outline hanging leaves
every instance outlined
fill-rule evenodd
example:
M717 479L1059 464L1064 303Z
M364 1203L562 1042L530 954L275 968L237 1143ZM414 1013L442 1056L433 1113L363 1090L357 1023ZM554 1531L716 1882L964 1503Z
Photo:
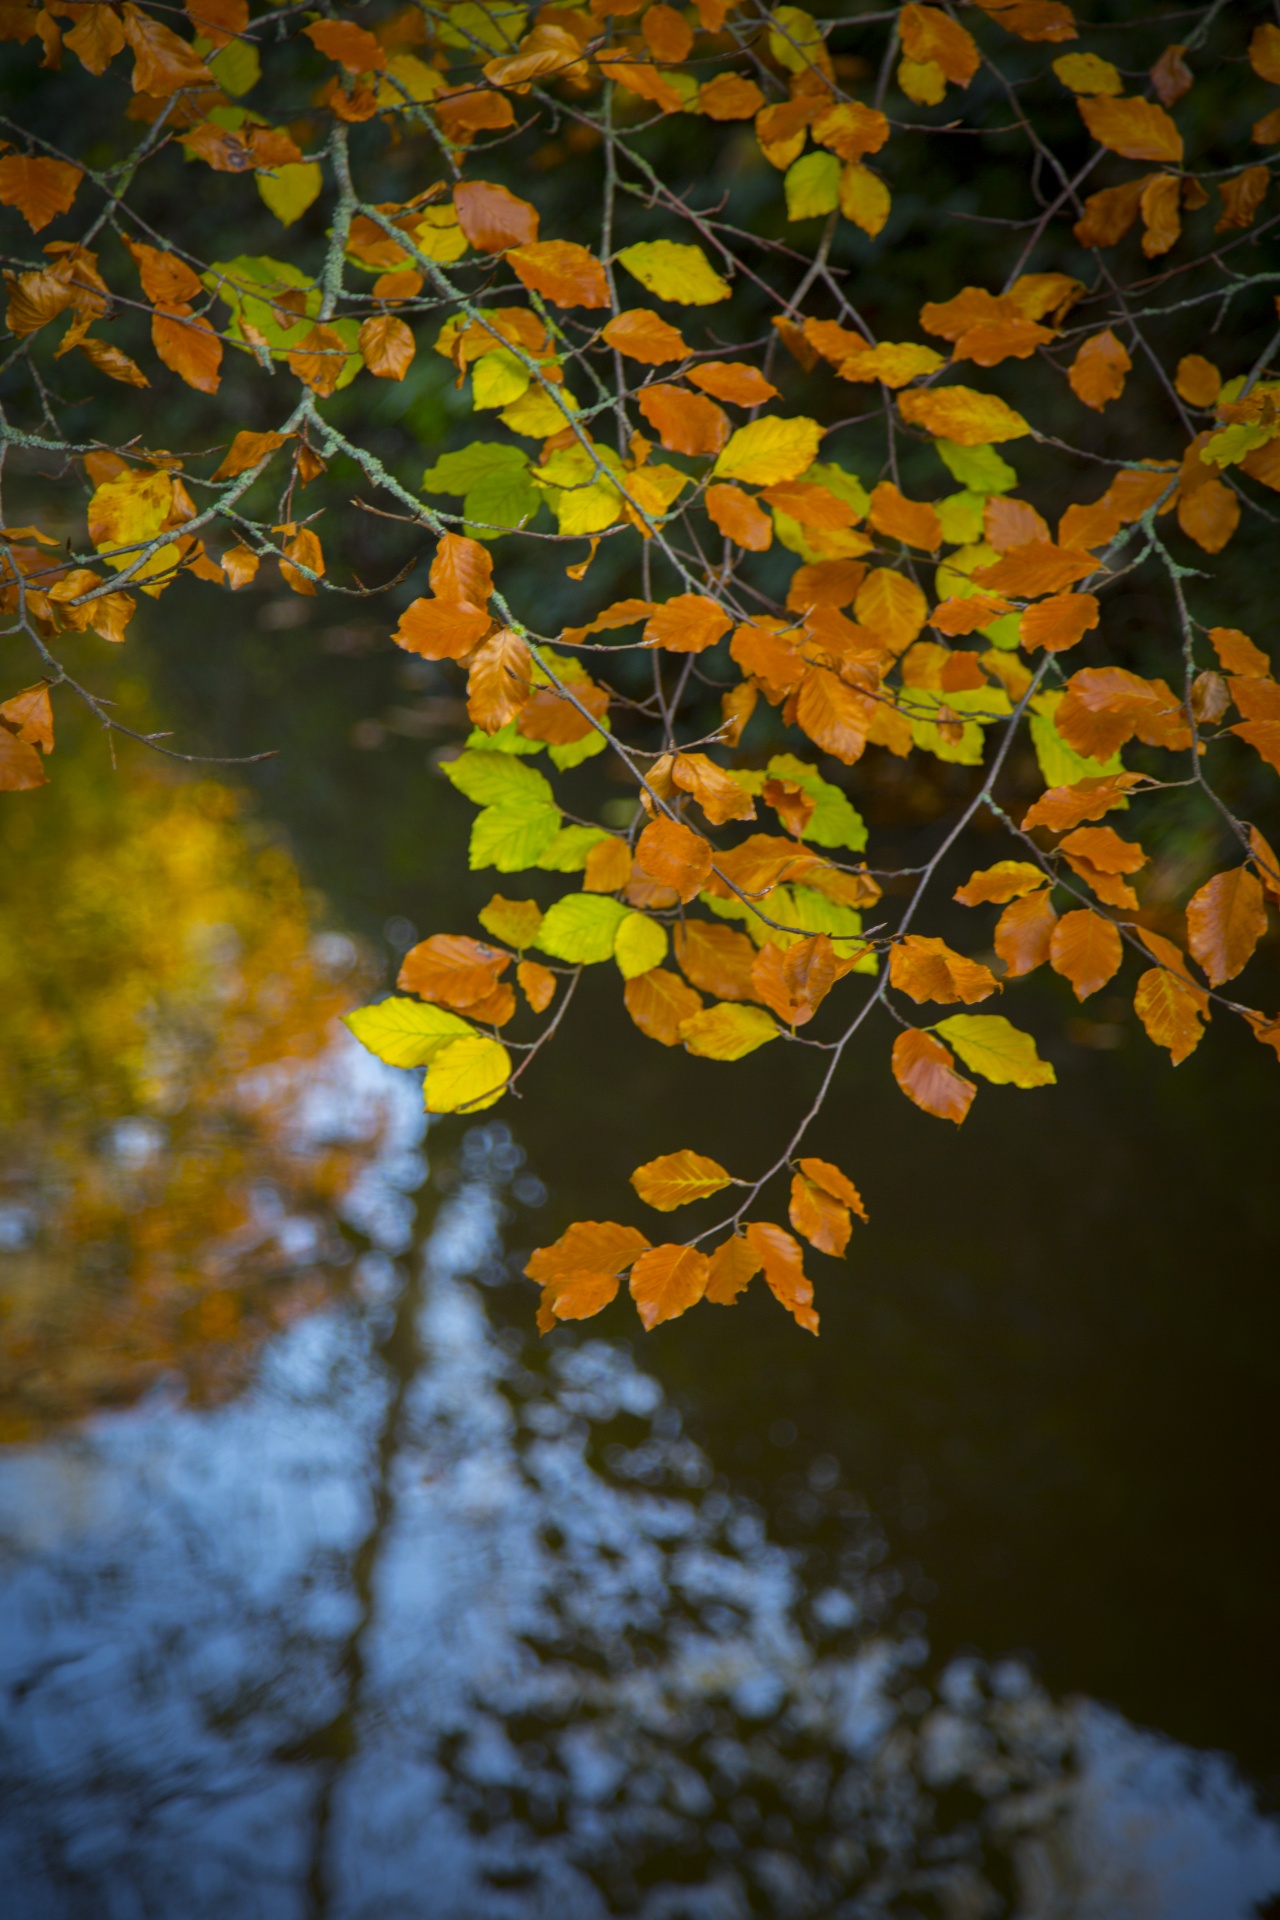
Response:
M631 1176L631 1183L641 1199L657 1210L667 1212L713 1194L732 1184L732 1177L714 1160L686 1149L662 1156L636 1169Z
M977 1088L955 1070L954 1057L945 1045L926 1032L908 1028L897 1036L892 1052L892 1069L900 1089L925 1112L961 1124L966 1116Z
M1188 939L1192 953L1215 988L1240 973L1248 962L1267 927L1262 885L1246 866L1217 874L1197 891L1187 906Z
M1053 929L1049 949L1050 963L1054 970L1069 980L1078 1000L1082 1001L1108 983L1119 969L1124 954L1119 932L1113 922L1085 908L1065 914Z

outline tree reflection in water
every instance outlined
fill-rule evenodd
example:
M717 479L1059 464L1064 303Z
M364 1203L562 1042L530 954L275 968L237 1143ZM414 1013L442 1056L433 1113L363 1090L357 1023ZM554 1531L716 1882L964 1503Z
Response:
M562 1335L550 1348L505 1325L504 1227L536 1192L504 1127L473 1128L460 1149L459 1179L419 1253L402 1204L420 1122L411 1088L385 1083L386 1182L367 1175L349 1206L372 1245L356 1266L352 1293L273 1339L244 1398L219 1408L151 1407L9 1455L0 1482L8 1572L0 1630L7 1695L1 1875L21 1919L204 1915L520 1920L527 1916L936 1916L949 1920L1243 1916L1280 1881L1280 1839L1223 1766L1134 1731L1101 1709L1051 1700L1020 1665L957 1660L936 1674L915 1613L894 1617L875 1519L822 1473L814 1497L843 1541L837 1582L813 1591L752 1508L723 1483L625 1346Z

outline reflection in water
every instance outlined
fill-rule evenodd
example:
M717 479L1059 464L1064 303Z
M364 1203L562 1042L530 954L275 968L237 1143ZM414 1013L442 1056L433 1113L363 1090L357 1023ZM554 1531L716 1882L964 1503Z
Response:
M342 935L313 936L309 904L290 860L239 822L235 795L212 783L178 786L155 775L116 776L99 753L68 758L36 808L8 807L0 820L0 1290L0 1440L27 1437L51 1422L131 1400L168 1374L178 1374L195 1400L215 1400L244 1379L247 1361L270 1331L322 1300L346 1251L333 1226L332 1203L376 1145L376 1115L339 1096L317 1059L327 1023L359 993L361 967L354 945ZM316 1103L326 1103L333 1124L321 1126Z
M1280 1884L1280 1830L1259 1818L1225 1766L1144 1735L1091 1705L1051 1700L1020 1664L954 1660L936 1673L918 1611L897 1611L877 1524L824 1461L809 1479L839 1538L838 1576L816 1587L681 1430L679 1416L622 1345L564 1335L545 1345L504 1324L503 1228L537 1192L503 1127L473 1128L425 1248L416 1251L404 1193L420 1179L418 1103L404 1076L369 1084L385 1154L344 1204L368 1242L351 1293L274 1337L244 1398L212 1410L157 1403L9 1454L0 1470L0 1531L7 1570L0 1615L5 1711L0 1877L21 1920L201 1916L486 1920L782 1916L1234 1920Z

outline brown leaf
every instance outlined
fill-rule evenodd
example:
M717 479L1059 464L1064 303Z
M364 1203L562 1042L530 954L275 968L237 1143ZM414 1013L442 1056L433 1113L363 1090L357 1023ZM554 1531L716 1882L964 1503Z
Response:
M150 382L133 360L116 346L95 337L81 337L76 343L84 356L97 370L120 383L139 388L149 388Z
M908 935L891 948L889 959L891 984L919 1003L929 1000L946 1004L960 1001L967 1005L982 1001L998 990L999 983L987 967L957 953L938 938L916 935Z
M786 950L769 941L756 954L752 969L754 997L769 1007L783 1023L793 1028L807 1023L846 967L838 962L828 935L817 935L801 940Z
M1256 826L1251 826L1249 832L1250 845L1258 875L1267 898L1275 905L1280 905L1280 861L1271 845Z
M710 1277L709 1259L694 1248L669 1244L652 1248L640 1255L631 1269L630 1290L646 1330L681 1315L703 1297Z
M37 156L9 153L0 159L0 204L16 207L34 233L40 231L58 215L70 209L83 176L82 170L64 161Z
M710 1255L710 1271L704 1298L711 1303L728 1306L733 1305L752 1279L763 1267L763 1257L745 1236L735 1233Z
M908 3L901 8L899 26L903 49L908 59L921 64L932 63L939 67L947 80L966 88L980 65L979 51L971 35L939 8Z
M1177 126L1162 106L1141 98L1111 98L1096 96L1091 98L1078 97L1076 103L1090 133L1099 144L1128 159L1180 166L1183 159L1183 140Z
M23 741L5 727L0 726L0 791L19 791L32 790L46 784L46 777L40 752L33 746Z
M1200 887L1187 906L1189 949L1215 987L1241 973L1266 930L1266 914L1262 886L1247 866L1221 872Z
M703 595L686 593L677 596L653 608L642 635L644 644L679 653L700 653L716 643L728 630L732 623L731 618L715 601Z
M1208 636L1222 666L1228 674L1250 677L1270 677L1271 667L1269 657L1240 630L1221 627L1210 628Z
M298 345L286 354L288 366L302 382L323 398L332 394L342 374L349 353L346 345L334 328L326 325L317 325L310 329Z
M358 338L359 350L366 366L375 376L400 381L406 376L415 354L415 341L409 327L400 319L390 314L372 314L362 322Z
M680 1024L703 1009L701 997L675 974L662 968L655 968L626 981L624 988L624 1004L633 1022L647 1036L669 1047L680 1045Z
M767 1283L774 1295L804 1329L817 1334L819 1325L818 1316L812 1307L813 1287L804 1272L802 1251L794 1238L783 1229L770 1222L750 1222L746 1228L746 1237L752 1249L760 1258Z
M326 570L320 539L310 528L302 528L286 540L282 549L284 556L280 563L281 577L296 594L314 596L317 590L315 582L309 575L323 576Z
M184 8L197 36L205 38L216 48L220 48L244 32L249 22L248 0L184 0Z
M223 342L208 321L200 316L182 317L158 311L153 314L151 331L153 344L160 360L193 389L211 394L217 392L220 382L220 369L223 353Z
M1052 906L1049 891L1045 890L1014 902L1002 913L994 931L993 942L997 955L1006 966L1006 978L1021 977L1049 960L1051 940L1058 918Z
M1049 957L1052 968L1071 982L1078 1000L1082 1001L1107 983L1119 969L1123 956L1121 937L1114 923L1088 909L1079 909L1062 916L1051 936Z
M507 255L508 262L526 287L561 307L601 308L610 306L608 285L601 262L580 244L558 240L527 243L511 249Z
M411 948L402 961L396 986L429 1002L464 1011L490 997L500 977L510 964L510 955L467 936L435 935Z
M796 1172L792 1179L788 1220L797 1232L818 1250L835 1257L843 1256L852 1232L852 1223L849 1209L802 1173Z
M273 431L257 432L242 429L236 435L227 453L212 476L214 482L233 478L253 467L287 443L292 436Z
M1085 248L1101 248L1115 244L1127 234L1138 217L1145 179L1138 179L1091 195L1084 201L1084 213L1073 229L1077 241Z
M479 253L500 253L516 245L527 245L538 241L539 213L530 203L512 194L504 186L482 181L461 181L453 188L453 202L460 227L470 245Z
M135 5L127 3L123 9L123 32L136 57L131 80L133 92L165 99L177 91L188 88L210 88L215 84L208 68L189 44Z
M1093 410L1101 411L1122 393L1126 376L1132 365L1129 353L1109 327L1086 340L1080 347L1068 372L1069 383L1079 399Z
M567 745L584 738L594 730L588 714L598 720L603 719L609 708L609 690L590 681L575 681L570 684L573 701L554 687L535 688L519 717L519 731L525 738L543 741L553 745Z
M40 747L46 755L54 750L53 712L47 683L43 681L24 690L0 704L0 726L25 744Z
M892 1052L892 1069L900 1089L924 1112L962 1124L976 1092L976 1086L956 1071L953 1056L947 1047L932 1035L916 1029L907 1029L897 1035Z
M252 583L261 565L260 555L240 543L224 551L221 563L230 588L234 591Z
M467 686L467 709L472 722L490 735L518 716L528 700L532 665L529 649L524 639L510 629L501 628L481 645L470 664Z
M1170 108L1189 91L1194 83L1194 78L1183 57L1186 50L1185 45L1173 44L1165 48L1150 70L1151 83L1162 106Z
M72 50L90 73L97 76L104 72L111 60L126 45L124 33L119 17L110 5L94 4L85 8L76 26L64 36L64 44Z
M602 336L605 342L625 357L650 365L661 365L687 357L689 350L679 331L658 315L646 309L631 309L619 313L606 324Z
M679 822L665 816L650 823L641 834L636 850L637 860L651 877L663 885L673 888L684 902L692 899L701 889L710 873L714 855L711 845L701 836Z
M731 429L727 415L712 400L674 384L660 384L642 388L637 398L638 409L657 434L662 445L668 450L692 456L711 456L719 453L728 441Z
M304 27L303 32L318 50L353 74L385 70L386 55L379 41L368 31L349 21L321 20Z

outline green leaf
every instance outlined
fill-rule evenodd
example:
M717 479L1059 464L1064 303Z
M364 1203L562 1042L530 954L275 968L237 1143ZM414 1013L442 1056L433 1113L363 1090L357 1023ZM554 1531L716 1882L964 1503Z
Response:
M982 540L984 533L984 494L965 489L933 502L941 524L944 542L949 545L962 546Z
M269 171L259 170L254 175L258 192L269 209L283 225L290 226L314 203L322 191L323 181L322 169L317 162L302 162L277 167Z
M533 519L542 503L543 496L532 483L526 468L505 467L486 475L466 494L464 502L465 532L471 537L489 541L502 537L503 531L519 529Z
M473 823L469 848L469 865L473 870L493 865L499 872L517 872L538 864L560 832L560 811L555 806L530 796L501 806L484 807ZM519 767L520 761L512 759L507 763Z
M792 6L775 7L772 17L776 29L769 34L769 51L782 67L793 73L801 73L820 61L823 47L822 31L812 15L806 11Z
M509 444L476 442L466 447L446 453L423 473L421 485L423 491L459 495L468 494L484 480L496 474L509 471L528 473L529 458L521 448Z
M858 910L833 902L815 889L795 885L791 890L792 900L787 923L809 934L825 933L831 937L837 953L841 958L848 957L862 945L862 918ZM853 970L858 973L875 974L878 970L876 955L868 951Z
M454 760L441 763L441 771L459 791L474 802L486 807L536 802L553 805L554 797L550 784L544 775L508 753L469 748Z
M994 687L947 693L916 687L902 689L900 705L910 719L913 743L946 763L964 765L981 765L984 753L982 726L1008 716L1012 709L1004 688ZM940 725L929 716L945 707L962 720L960 740L946 738ZM981 715L982 721L965 718L970 713Z
M495 1039L478 1033L446 1045L429 1064L424 1086L424 1100L427 1111L432 1113L475 1112L493 1105L502 1095L511 1076L511 1061L506 1049Z
M573 825L561 829L536 863L540 870L570 872L584 870L590 848L609 835L604 828Z
M484 354L475 362L472 373L472 402L476 410L501 408L519 398L529 386L531 375L521 360L509 348L500 348Z
M257 46L251 40L232 39L214 53L204 55L205 62L218 86L224 93L238 98L251 91L261 77L261 61ZM258 174L259 191L262 190L263 176ZM276 168L276 175L287 169Z
M628 909L610 896L594 894L570 894L555 903L545 914L536 944L552 957L576 964L593 964L612 958L615 939L621 922L627 917Z
M614 942L614 958L625 979L631 979L660 965L667 954L668 940L666 930L661 923L640 912L630 912L619 923Z
M1023 1088L1057 1084L1053 1066L1039 1058L1032 1036L1016 1028L1004 1017L996 1015L954 1015L938 1023L935 1030L955 1051L967 1067L995 1084L1010 1084Z
M504 4L504 0L490 0L490 4L481 4L479 0L461 0L447 8L447 24L442 22L437 28L440 38L445 44L465 50L475 59L477 45L494 54L512 53L527 27L527 11L523 6Z
M946 467L963 488L982 495L1005 493L1018 484L1018 476L1012 466L990 445L965 447L955 442L940 439L934 441L935 450Z
M1064 690L1052 690L1034 697L1029 718L1029 726L1033 747L1047 786L1072 785L1084 778L1117 773L1125 770L1119 750L1104 762L1078 754L1058 733L1054 717L1064 695Z
M392 997L375 1004L360 1008L343 1017L343 1023L367 1049L392 1066L408 1068L426 1065L443 1047L459 1037L473 1034L474 1028L462 1017L444 1008L407 998Z
M788 168L784 182L788 221L795 221L825 215L835 210L839 203L841 164L835 154L814 150L803 155Z
M790 754L773 756L768 765L767 775L798 784L815 802L815 810L801 837L816 845L829 848L841 847L860 852L867 844L868 832L865 822L840 788L822 778L815 768Z
M636 244L621 250L615 257L635 279L658 298L682 305L701 305L714 303L731 297L731 287L714 270L699 246L661 240Z
M594 729L576 741L559 745L554 744L549 747L549 756L556 767L562 771L568 770L603 751L607 744L606 734Z
M520 756L528 756L542 751L545 743L527 739L519 733L517 721L512 721L493 734L488 734L480 727L473 728L465 743L467 748L475 748Z

